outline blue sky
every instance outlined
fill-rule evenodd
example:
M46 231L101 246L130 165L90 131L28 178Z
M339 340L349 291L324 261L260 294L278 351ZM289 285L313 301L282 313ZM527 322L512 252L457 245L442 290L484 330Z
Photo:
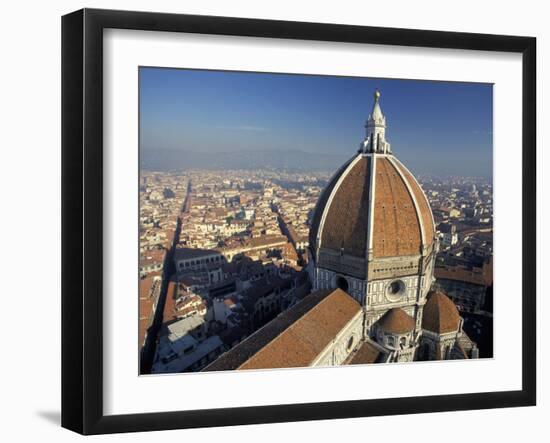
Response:
M381 107L387 120L386 136L394 152L413 172L422 174L492 176L492 85L484 84L364 78L191 70L141 67L140 72L140 150L166 150L226 152L248 150L299 150L313 153L338 153L348 157L354 154L364 136L364 125L372 106L375 87L381 90Z

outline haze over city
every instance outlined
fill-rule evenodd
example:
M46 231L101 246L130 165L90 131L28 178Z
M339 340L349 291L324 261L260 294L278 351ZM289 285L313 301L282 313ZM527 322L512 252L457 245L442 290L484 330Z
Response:
M391 125L389 139L399 156L413 173L446 175L492 177L492 84L486 84L317 76L148 68L140 68L140 155L142 168L158 170L200 168L233 168L256 169L260 167L311 170L332 170L353 155L364 136L364 126L370 107L372 89L378 88L383 91L386 116Z

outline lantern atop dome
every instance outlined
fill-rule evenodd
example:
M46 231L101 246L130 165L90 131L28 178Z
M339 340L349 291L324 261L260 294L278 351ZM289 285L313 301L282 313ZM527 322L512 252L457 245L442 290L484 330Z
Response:
M361 152L366 153L372 153L391 154L390 144L385 139L386 120L381 110L380 103L381 92L377 89L376 89L373 95L374 99L374 103L371 113L368 118L365 126L366 130L366 138L361 144Z

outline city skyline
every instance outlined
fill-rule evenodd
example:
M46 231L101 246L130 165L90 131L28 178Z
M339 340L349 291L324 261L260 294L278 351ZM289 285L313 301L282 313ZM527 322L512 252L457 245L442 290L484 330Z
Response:
M283 153L300 166L304 157L301 153L318 156L322 165L338 164L353 155L364 135L363 127L368 116L372 90L381 89L389 125L388 138L400 156L414 173L469 176L492 178L492 85L486 84L300 75L191 70L141 67L140 72L140 150L143 159L153 156L161 158L168 152L171 160L179 152L191 162L199 152L202 163L209 162L209 156L219 160L233 155L246 164L248 152L264 151L267 159ZM254 159L250 167L258 167L258 159ZM181 158L181 164L185 166L185 158Z

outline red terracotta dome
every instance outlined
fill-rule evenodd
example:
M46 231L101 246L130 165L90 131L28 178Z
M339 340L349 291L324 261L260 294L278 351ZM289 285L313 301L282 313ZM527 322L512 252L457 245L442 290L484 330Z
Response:
M378 327L387 332L395 334L402 334L413 331L415 327L415 320L401 309L397 308L392 308L385 313L377 322Z
M435 235L432 214L427 200L421 188L410 172L393 156L360 153L342 167L330 180L316 206L310 232L310 242L313 251L323 248L356 257L367 258L370 246L373 258L378 258L420 255L423 249L432 247Z

